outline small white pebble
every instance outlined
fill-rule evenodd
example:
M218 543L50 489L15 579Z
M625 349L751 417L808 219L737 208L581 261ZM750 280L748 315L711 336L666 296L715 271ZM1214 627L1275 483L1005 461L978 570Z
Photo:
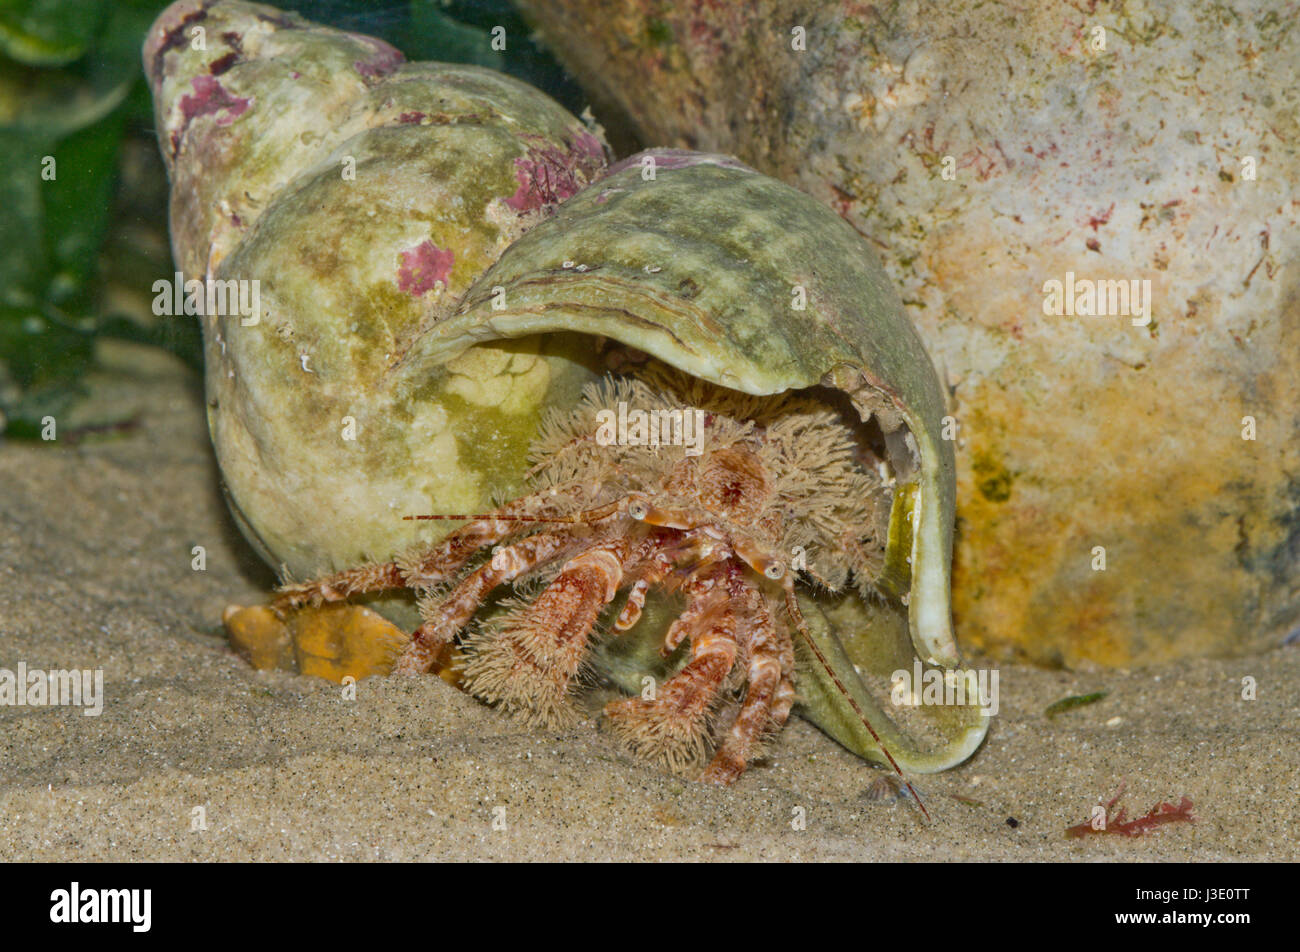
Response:
M1116 727L1123 723L1123 718L1119 716L1115 716L1110 719L1106 722L1106 727Z

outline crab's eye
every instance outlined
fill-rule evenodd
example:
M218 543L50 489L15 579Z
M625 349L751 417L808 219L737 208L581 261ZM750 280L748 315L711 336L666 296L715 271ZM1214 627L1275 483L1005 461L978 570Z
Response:
M779 561L774 561L767 566L764 571L765 576L772 580L779 580L785 575L785 564Z
M649 507L643 500L633 500L629 502L627 510L630 517L639 521L643 521L649 516Z

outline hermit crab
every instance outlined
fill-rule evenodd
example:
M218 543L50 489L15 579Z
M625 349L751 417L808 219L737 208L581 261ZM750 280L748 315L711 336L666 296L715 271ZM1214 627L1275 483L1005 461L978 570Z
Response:
M201 280L258 282L257 314L204 314L209 421L232 510L249 540L287 579L272 607L282 620L333 603L364 603L413 633L394 642L391 668L400 673L447 672L478 696L545 728L572 720L580 687L597 679L635 694L604 708L612 729L634 755L717 782L734 782L795 708L858 755L908 771L935 771L962 762L981 742L989 720L977 702L886 709L881 685L897 669L957 666L948 597L953 524L953 453L941 434L945 400L932 365L868 245L852 228L807 196L724 156L654 149L608 167L601 135L534 90L484 69L404 62L397 50L257 5L182 0L159 17L146 46L162 148L172 179L172 237L178 265ZM208 38L202 51L186 39L199 26Z
M634 380L593 387L574 413L553 412L534 452L541 487L450 533L436 545L384 564L361 567L283 589L281 602L287 606L405 587L428 592L456 577L454 586L422 600L424 620L397 661L394 672L427 673L495 589L541 571L549 580L541 594L477 630L466 644L465 680L472 692L548 726L568 719L570 684L584 661L597 618L622 589L629 592L612 628L621 633L638 624L649 588L684 591L686 607L666 631L661 652L666 658L687 643L690 659L652 696L610 703L605 712L633 750L673 767L699 762L709 744L708 718L728 684L741 679L746 686L742 705L703 776L726 782L740 775L768 728L784 725L795 698L795 654L790 625L804 625L784 553L811 552L805 570L827 588L842 589L850 574L864 580L877 577L884 541L873 537L883 497L879 484L854 464L858 445L833 412L808 397L767 401L713 388L685 377L651 384L653 373ZM629 445L618 445L612 407L632 407L637 415ZM467 573L457 574L486 546L498 545L491 558Z

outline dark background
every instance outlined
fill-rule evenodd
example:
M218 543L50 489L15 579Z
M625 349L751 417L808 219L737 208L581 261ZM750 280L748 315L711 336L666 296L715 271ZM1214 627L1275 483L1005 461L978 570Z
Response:
M198 369L201 356L198 322L154 319L149 304L152 283L173 273L167 234L167 182L154 137L151 99L140 65L140 50L149 25L168 4L162 0L0 0L0 239L0 439L36 438L42 416L63 412L82 394L79 382L94 361L96 342L110 336L163 346ZM276 5L321 23L381 37L412 59L467 63L498 69L541 88L577 115L585 106L580 88L530 36L529 28L507 0L287 0ZM491 50L491 29L499 25L506 28L507 52ZM54 157L57 174L52 182L41 177L45 156Z

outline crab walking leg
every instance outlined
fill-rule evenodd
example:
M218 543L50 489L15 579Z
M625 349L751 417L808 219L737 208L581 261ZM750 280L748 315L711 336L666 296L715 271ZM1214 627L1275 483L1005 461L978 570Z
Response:
M555 560L587 542L565 534L543 533L528 537L496 552L491 560L468 575L445 596L431 606L420 606L426 620L413 634L412 639L397 660L393 669L393 674L420 674L430 671L445 645L453 639L469 621L491 591L530 570Z
M614 623L614 629L620 633L631 628L639 621L644 605L646 594L651 587L660 583L672 570L675 564L673 553L657 546L658 540L655 540L656 546L638 567L636 580L628 594L626 603Z
M616 501L593 509L565 514L555 510L557 501L569 498L580 498L586 487L572 484L518 498L495 511L464 525L447 536L429 553L405 562L402 567L408 586L416 588L428 587L440 583L462 567L473 555L484 547L498 542L529 524L545 523L583 525L595 525L620 515L620 502ZM443 516L417 516L410 519L433 519L456 518Z
M778 728L783 727L788 720L790 712L797 698L797 693L793 680L789 675L782 673L773 702L771 712L773 727Z
M351 596L407 588L427 588L444 581L460 569L485 546L496 544L528 523L551 521L547 516L554 516L557 522L577 521L578 516L561 516L548 510L548 504L553 508L555 501L577 493L577 488L566 487L553 494L549 491L522 497L453 531L426 551L417 555L343 571L310 581L282 586L273 607L280 611L305 605L346 600ZM607 519L613 512L604 512L605 506L595 516Z
M701 626L704 614L712 608L717 601L688 588L688 602L682 613L673 621L665 635L663 644L660 649L660 655L667 659L675 652L682 642Z
M345 600L353 595L373 593L404 588L406 584L402 571L395 562L368 565L340 572L307 582L286 584L280 587L277 597L272 601L272 608L280 612L310 604L314 605Z
M797 694L794 684L796 662L793 635L788 626L776 623L775 619L780 616L772 612L772 605L765 597L762 607L775 626L780 646L781 677L772 709L773 726L780 729L787 721L793 705L797 698Z
M640 619L647 593L650 588L661 584L682 563L688 563L686 574L698 574L704 566L713 564L730 552L712 541L687 534L684 538L679 532L656 529L648 538L648 545L638 555L635 565L630 564L625 569L626 576L634 582L625 604L614 624L615 631L622 632L632 628ZM684 618L683 626L671 626L661 652L665 658L671 655L684 638L686 632L694 621L694 614ZM707 556L701 560L701 550L706 550Z
M307 582L282 586L273 606L278 610L344 600L352 596L396 589L428 587L443 581L459 569L485 546L494 544L520 528L520 522L488 518L475 521L452 532L428 551L412 559L398 559L347 570Z
M613 599L620 585L628 543L620 538L590 548L570 560L532 605L512 612L499 629L485 629L470 640L471 658L464 668L464 680L471 692L489 702L498 703L535 725L554 726L573 719L568 702L569 683L579 670L587 649L588 637L601 610Z
M719 587L727 574L723 569L727 559L712 553L693 567L686 589L687 603L683 611L668 628L659 653L665 658L670 657L687 637L700 628L702 616L713 610L724 589Z
M735 638L737 618L719 580L726 572L724 565L714 565L708 574L713 587L705 589L703 577L692 578L692 606L696 609L684 625L685 614L674 624L682 624L682 636L691 640L691 660L657 690L654 698L632 697L609 703L604 709L614 733L634 755L657 761L669 770L682 770L703 760L708 746L708 717L735 664L740 649Z
M703 781L726 785L732 783L742 774L764 735L774 724L774 706L783 677L781 637L761 593L750 578L742 575L734 592L736 600L742 605L744 638L748 656L746 693L740 710L719 749L701 777Z

